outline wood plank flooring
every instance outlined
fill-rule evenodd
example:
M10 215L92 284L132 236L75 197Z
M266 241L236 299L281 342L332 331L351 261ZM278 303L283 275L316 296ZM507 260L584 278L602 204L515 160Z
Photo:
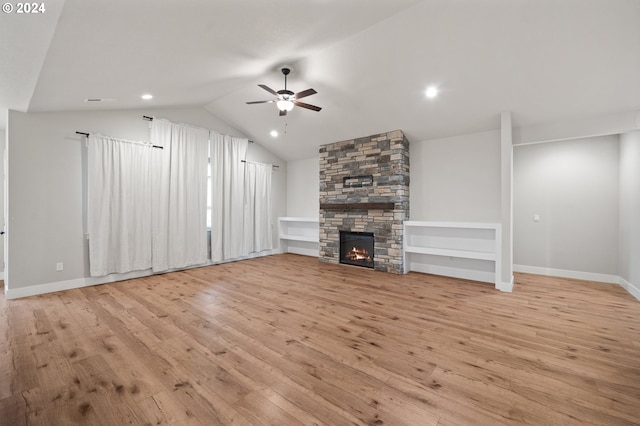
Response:
M0 425L130 424L213 425L443 425L576 424L613 425L640 424L640 303L617 285L517 274L514 294L501 293L486 284L415 273L399 276L355 267L322 264L315 258L287 254L267 257L16 300L0 299Z

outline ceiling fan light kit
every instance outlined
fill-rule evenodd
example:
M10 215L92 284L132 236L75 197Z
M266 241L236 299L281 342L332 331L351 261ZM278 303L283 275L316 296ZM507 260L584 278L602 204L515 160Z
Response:
M288 112L292 110L294 108L294 104L292 101L288 100L280 100L276 102L277 107L280 111L284 111Z
M284 116L296 106L315 111L320 111L321 107L297 101L300 99L318 93L312 88L296 93L295 93L287 89L287 75L291 72L290 68L282 67L281 71L285 79L285 85L283 90L276 91L265 85L257 85L276 97L275 99L271 100L245 102L248 104L271 103L276 103L280 116Z

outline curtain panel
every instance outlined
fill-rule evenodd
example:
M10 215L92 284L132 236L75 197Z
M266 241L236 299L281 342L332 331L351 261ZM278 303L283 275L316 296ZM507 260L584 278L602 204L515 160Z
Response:
M88 188L88 229L90 236L90 270L92 277L148 269L158 272L214 262L244 258L251 253L273 249L271 214L271 189L272 165L245 162L249 140L219 134L206 130L155 118L151 124L151 143L126 141L99 135L90 135L88 142ZM207 234L209 217L211 221L210 256ZM211 200L211 211L208 213L208 196ZM208 190L209 166L211 178ZM155 150L152 145L163 147Z
M152 168L153 174L152 207L152 247L153 251L152 266L156 272L206 263L208 259L207 234L207 166L209 143L209 131L180 124L176 124L162 119L153 119L151 131L151 143L164 148L154 152Z
M247 253L259 252L273 248L271 217L271 188L272 172L273 166L270 164L260 164L247 162L245 166L244 217L244 247L243 251Z
M211 197L212 201L211 238L211 256L213 262L240 258L248 254L244 247L244 165L248 144L248 139L235 138L230 136L218 134L211 132Z
M152 256L151 235L151 196L149 191L151 179L150 169L152 149L149 143L127 141L91 133L88 139L88 220L90 271L91 276L102 276L114 273L122 273L150 268Z

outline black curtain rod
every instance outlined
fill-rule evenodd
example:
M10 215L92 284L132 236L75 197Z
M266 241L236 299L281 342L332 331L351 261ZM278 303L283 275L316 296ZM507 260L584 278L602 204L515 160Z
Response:
M273 168L279 168L279 166L277 165L272 165ZM241 160L241 162L245 163L248 161L244 160Z
M153 121L154 118L149 116L144 116L143 114L143 120L149 121ZM251 140L247 141L250 143L254 143L255 142Z
M87 137L87 139L90 135L90 134L86 132L81 132L77 131L74 133ZM153 148L163 149L163 147L162 146L152 145Z

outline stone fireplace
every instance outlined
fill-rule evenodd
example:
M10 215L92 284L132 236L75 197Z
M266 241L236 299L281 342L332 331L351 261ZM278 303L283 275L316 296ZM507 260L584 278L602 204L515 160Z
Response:
M319 217L320 261L339 264L341 256L340 232L373 234L373 251L371 259L375 270L402 274L405 268L403 261L403 221L409 220L409 143L401 130L324 145L320 147L320 213Z

